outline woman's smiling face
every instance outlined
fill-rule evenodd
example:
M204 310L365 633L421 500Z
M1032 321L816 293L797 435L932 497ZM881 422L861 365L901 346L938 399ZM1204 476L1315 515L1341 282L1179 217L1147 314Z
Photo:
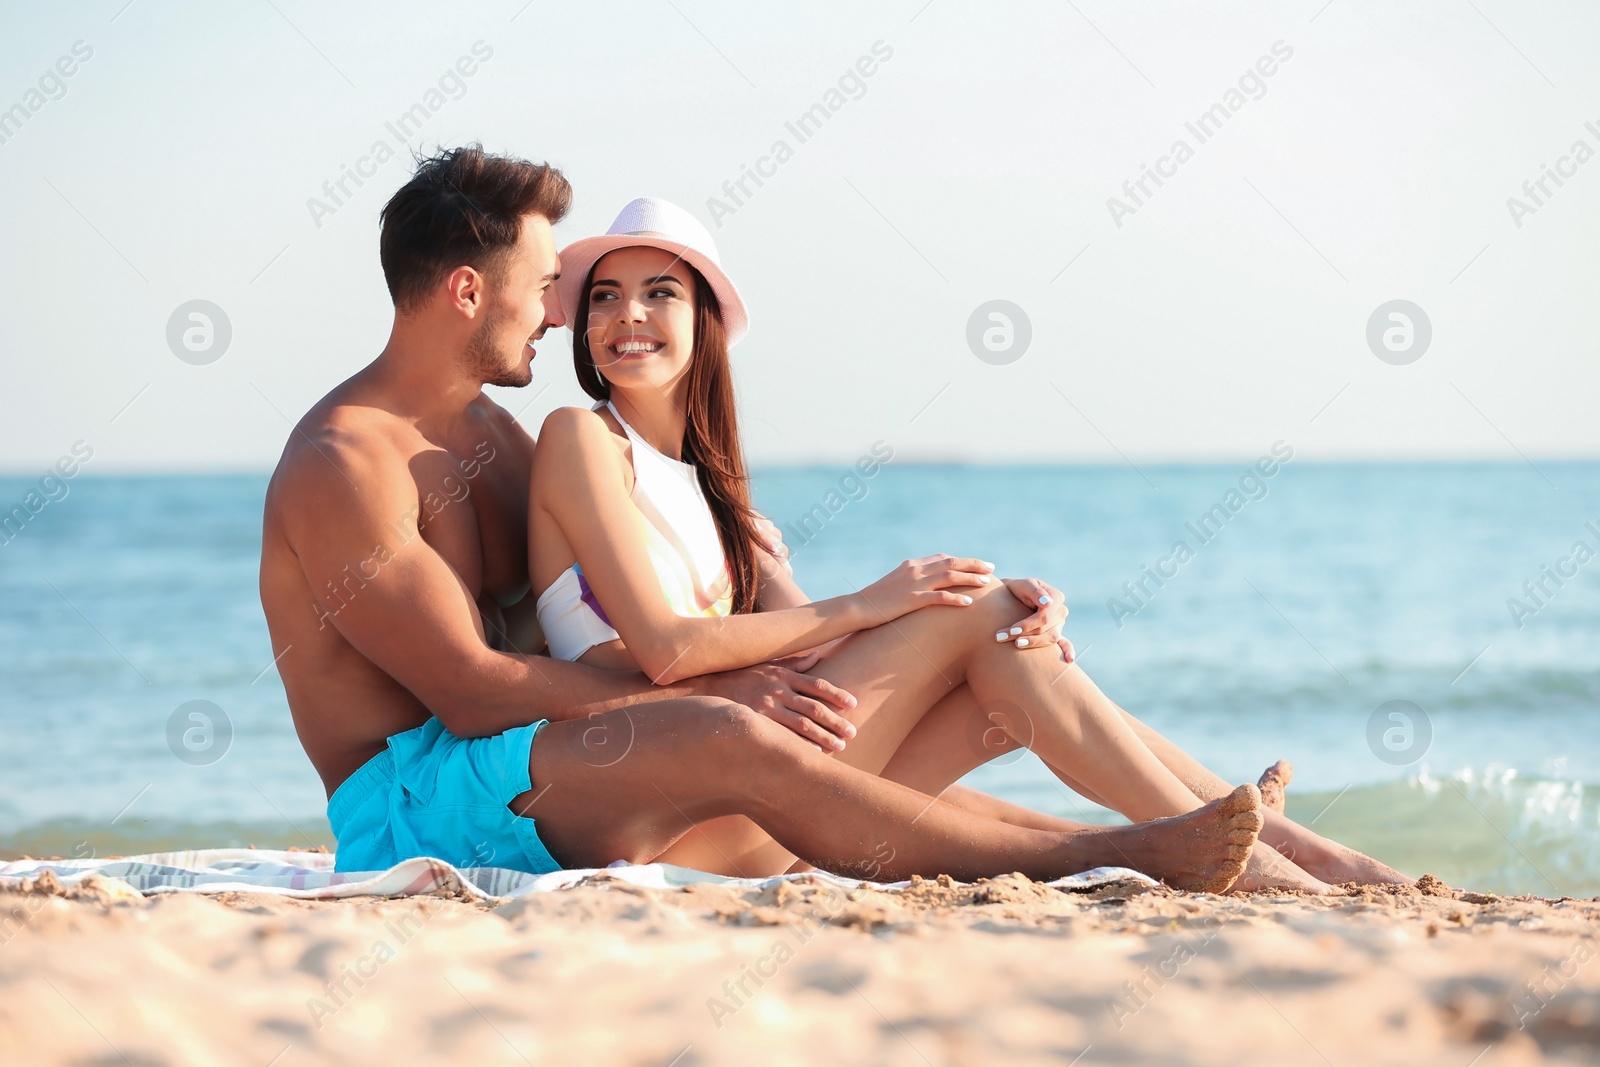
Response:
M635 246L612 251L596 262L591 276L586 340L597 369L615 387L627 389L649 386L667 392L688 369L694 349L694 271L675 254L655 247Z

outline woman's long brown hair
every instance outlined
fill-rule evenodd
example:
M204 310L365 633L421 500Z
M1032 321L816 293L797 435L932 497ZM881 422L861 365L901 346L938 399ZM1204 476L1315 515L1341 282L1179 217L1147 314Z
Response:
M758 591L757 538L754 510L750 506L748 476L739 435L727 340L716 296L701 274L684 262L693 277L695 302L694 346L688 371L685 432L682 448L684 461L693 463L718 530L732 584L732 610L736 613L754 613ZM582 287L574 323L573 355L576 375L584 391L594 400L609 401L612 388L595 364L587 339L593 269Z

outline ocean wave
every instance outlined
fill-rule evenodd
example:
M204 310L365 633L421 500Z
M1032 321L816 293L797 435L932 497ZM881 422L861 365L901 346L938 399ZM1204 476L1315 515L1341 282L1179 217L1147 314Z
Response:
M275 824L238 821L196 821L173 819L126 819L110 826L103 821L59 818L6 828L0 835L0 861L22 858L104 859L157 852L213 848L259 847L272 849L334 847L334 837L325 819L301 819L292 829L279 820Z
M1517 769L1492 765L1441 772L1422 770L1401 781L1352 787L1344 791L1295 794L1291 786L1289 815L1304 823L1314 822L1317 831L1373 855L1414 876L1431 872L1450 884L1479 891L1547 896L1593 897L1600 894L1600 787L1593 783L1525 774Z

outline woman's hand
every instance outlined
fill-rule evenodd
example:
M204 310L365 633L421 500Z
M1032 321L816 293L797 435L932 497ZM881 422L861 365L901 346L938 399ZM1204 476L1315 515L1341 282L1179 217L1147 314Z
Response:
M973 558L957 558L944 553L904 562L884 577L856 594L865 602L864 626L877 626L923 607L939 605L969 606L974 600L961 589L988 585L995 581L993 564Z
M1060 630L1069 612L1060 591L1037 579L1003 579L1004 584L1016 599L1028 607L1036 609L1034 614L1016 623L1007 630L996 633L996 641L1012 641L1019 649L1058 648L1068 664L1074 661L1075 653L1071 642L1062 636Z

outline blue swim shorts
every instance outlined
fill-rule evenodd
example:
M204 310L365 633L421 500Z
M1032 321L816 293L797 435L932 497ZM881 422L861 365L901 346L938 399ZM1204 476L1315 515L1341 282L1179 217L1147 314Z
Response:
M329 798L327 815L337 841L335 871L382 871L410 857L434 857L461 868L496 867L541 874L561 869L537 835L534 819L515 816L506 804L530 788L529 758L532 742L546 720L486 738L459 739L432 717L424 725L388 738L387 747L354 772Z

